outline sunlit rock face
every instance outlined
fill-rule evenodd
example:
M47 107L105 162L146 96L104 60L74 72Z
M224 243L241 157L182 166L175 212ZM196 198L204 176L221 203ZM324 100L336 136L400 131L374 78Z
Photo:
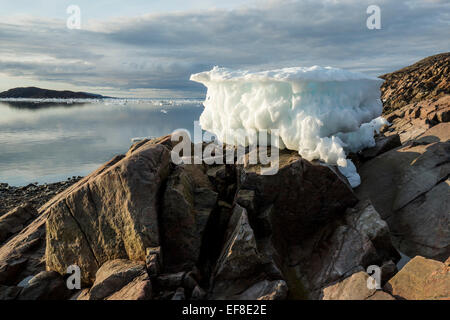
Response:
M214 133L220 141L229 144L236 144L243 140L242 135L251 136L254 131L260 131L277 129L279 147L298 151L301 156L308 160L320 159L328 164L338 165L354 187L360 184L360 179L352 162L346 159L346 153L359 151L364 148L374 146L374 131L387 122L381 118L382 106L380 98L380 87L383 80L362 74L329 67L314 66L309 68L298 67L259 72L253 72L242 70L235 71L215 66L212 70L191 75L191 80L202 83L208 88L207 95L204 104L205 109L200 118L202 129Z

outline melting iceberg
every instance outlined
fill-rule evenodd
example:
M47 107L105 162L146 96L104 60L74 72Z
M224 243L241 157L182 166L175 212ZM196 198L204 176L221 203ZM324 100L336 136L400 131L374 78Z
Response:
M314 66L309 68L297 67L260 72L238 71L216 67L209 71L191 75L191 80L201 83L207 87L207 96L203 103L205 108L200 118L201 129L214 133L221 142L234 145L239 138L233 132L260 130L278 129L279 139L279 147L298 151L301 156L308 160L319 159L328 164L338 165L342 173L346 175L353 188L360 184L360 179L355 167L346 157L346 153L355 152L374 145L374 133L387 121L380 117L382 109L379 90L383 80L362 74L329 67Z

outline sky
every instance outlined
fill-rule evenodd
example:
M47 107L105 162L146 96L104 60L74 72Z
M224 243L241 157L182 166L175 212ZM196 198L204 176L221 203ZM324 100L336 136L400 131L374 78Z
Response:
M0 92L14 87L36 86L50 89L84 91L120 97L202 97L206 89L200 84L189 81L190 74L211 69L215 65L237 69L261 70L285 67L318 65L338 67L377 76L404 67L430 55L450 51L450 0L265 0L255 1L233 0L224 1L206 0L129 0L125 1L85 0L0 0ZM381 29L367 29L366 21L370 15L366 12L369 5L377 5L380 9ZM67 24L69 5L77 5L80 9L81 29L68 29Z

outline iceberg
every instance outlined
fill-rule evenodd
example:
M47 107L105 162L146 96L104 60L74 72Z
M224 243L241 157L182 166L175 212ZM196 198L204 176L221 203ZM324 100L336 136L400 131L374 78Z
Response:
M297 151L304 158L311 161L317 159L331 165L337 165L342 173L347 177L353 188L360 184L360 179L351 160L345 158L349 152L355 152L375 145L374 134L387 121L381 117L382 105L380 98L380 86L384 80L360 73L329 67L297 67L258 72L253 72L246 70L232 70L215 66L212 70L191 75L190 79L207 87L206 99L203 103L204 110L200 117L201 128L216 135L217 139L227 144L236 144L242 131L267 131L277 129L280 149L286 148Z

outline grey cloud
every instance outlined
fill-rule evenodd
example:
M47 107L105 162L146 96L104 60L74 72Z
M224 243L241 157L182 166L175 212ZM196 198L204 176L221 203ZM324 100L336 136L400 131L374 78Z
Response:
M367 30L366 25L366 8L374 1L355 1L345 0L341 2L304 0L271 2L256 8L246 8L229 11L217 10L154 15L95 23L95 27L84 30L67 30L63 21L38 22L23 26L0 24L0 69L11 75L30 75L40 80L69 81L75 85L98 87L111 87L123 90L149 88L202 92L202 86L188 81L189 75L219 65L235 68L249 68L254 69L301 65L331 65L378 75L406 65L426 56L449 50L450 46L448 39L450 4L444 1L377 1L381 8L382 30ZM2 62L2 54L13 52L25 55L48 55L56 59L54 65L35 62ZM83 64L68 64L58 65L58 61L71 59L87 62Z

